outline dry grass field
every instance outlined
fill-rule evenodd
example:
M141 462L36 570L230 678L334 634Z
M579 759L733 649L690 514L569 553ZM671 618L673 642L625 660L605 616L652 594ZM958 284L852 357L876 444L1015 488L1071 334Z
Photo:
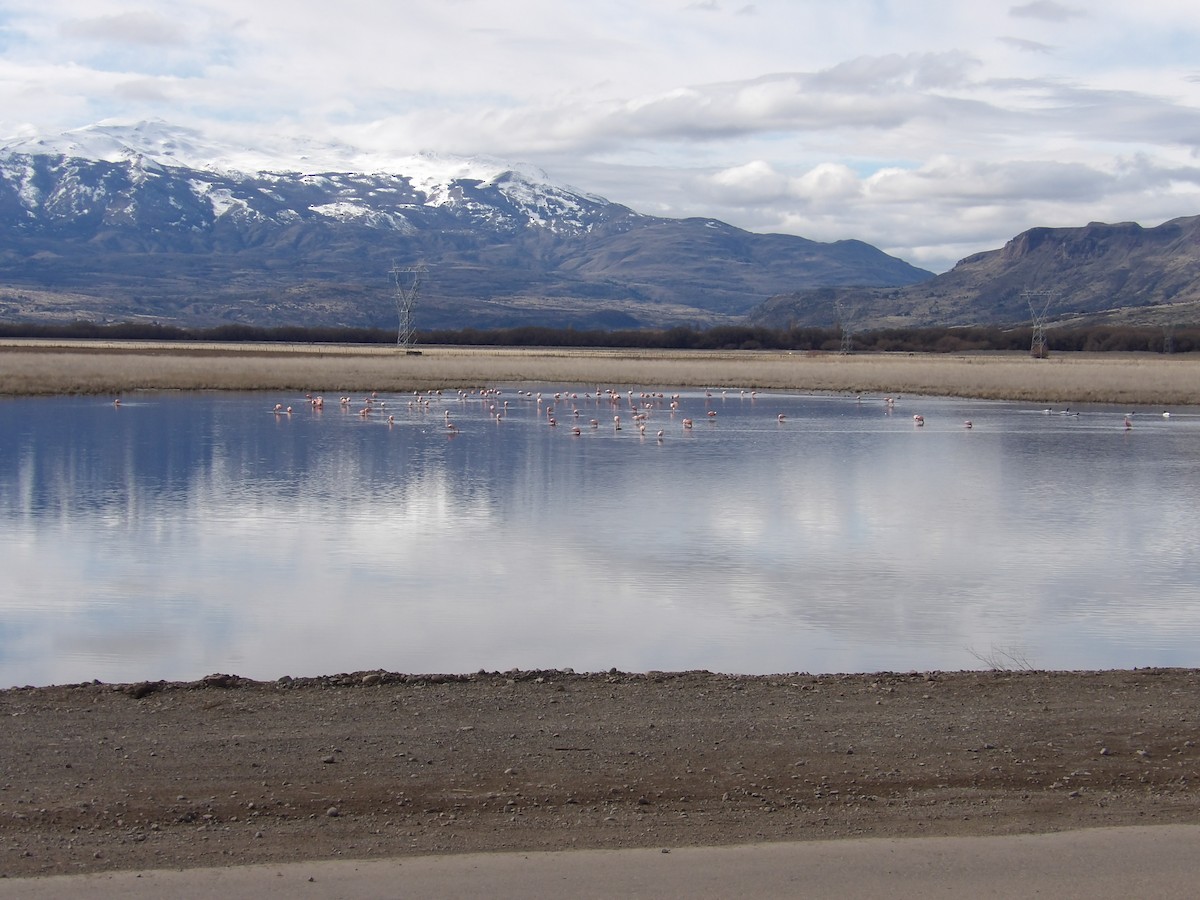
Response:
M0 395L119 394L140 390L291 390L329 393L377 390L390 392L503 385L524 382L642 386L702 386L817 391L914 394L1069 403L1200 405L1200 357L1141 354L1060 354L1041 361L1022 354L939 355L879 354L847 355L760 351L667 351L422 347L419 355L406 355L394 346L8 341L0 342Z

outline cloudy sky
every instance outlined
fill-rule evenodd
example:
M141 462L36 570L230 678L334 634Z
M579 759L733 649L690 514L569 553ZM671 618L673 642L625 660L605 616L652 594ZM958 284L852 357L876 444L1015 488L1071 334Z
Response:
M862 239L923 267L942 272L968 253L998 247L1025 228L1133 220L1149 225L1200 211L1200 13L1192 0L1020 0L990 4L921 0L409 0L393 2L289 0L0 0L0 137L157 118L251 144L290 134L341 142L391 156L421 151L494 156L543 168L552 179L656 215L709 215L752 230L794 233L818 240Z

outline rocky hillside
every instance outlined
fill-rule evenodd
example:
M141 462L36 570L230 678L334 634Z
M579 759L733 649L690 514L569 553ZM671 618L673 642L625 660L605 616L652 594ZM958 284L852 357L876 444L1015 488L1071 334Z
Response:
M932 275L859 241L820 243L793 236L753 234L714 220L655 218L589 194L551 184L541 174L490 161L414 156L385 172L340 171L318 164L232 166L191 134L156 124L130 128L94 128L53 139L27 139L0 149L0 318L8 320L153 320L184 325L216 324L393 326L397 319L388 272L395 265L428 265L418 306L418 328L492 327L525 324L589 327L630 327L733 322L774 294L830 286L913 284Z
M842 320L855 329L908 326L1029 323L1032 305L1054 322L1146 324L1153 325L1200 323L1200 217L1187 217L1147 229L1135 223L1108 224L1094 223L1078 228L1035 228L1016 236L1001 249L973 255L959 262L951 271L926 281L897 289L847 290L803 290L774 297L750 314L751 321L766 325L831 325Z

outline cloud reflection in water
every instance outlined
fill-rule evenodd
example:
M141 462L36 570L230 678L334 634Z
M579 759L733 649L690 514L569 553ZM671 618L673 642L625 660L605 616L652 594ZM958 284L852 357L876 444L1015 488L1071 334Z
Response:
M1192 520L1200 497L1195 471L1200 418L1182 413L1123 433L1120 412L1094 408L1077 417L1044 417L1016 405L921 398L890 416L881 401L760 394L758 400L686 394L679 414L653 409L647 437L614 428L608 400L580 399L582 434L571 435L571 401L559 401L560 426L551 429L537 403L512 391L506 421L491 420L483 402L446 395L424 410L390 397L387 412L366 417L336 407L317 413L296 397L292 417L269 414L277 398L251 395L149 395L115 410L94 399L19 400L0 403L0 684L194 677L221 670L259 678L377 668L418 672L571 666L579 670L700 668L743 672L973 668L995 648L1009 648L1038 666L1060 668L1194 664L1200 629L1200 566ZM920 406L928 425L914 429L910 410ZM450 410L460 432L446 433L443 411ZM698 419L690 435L679 424L684 414Z

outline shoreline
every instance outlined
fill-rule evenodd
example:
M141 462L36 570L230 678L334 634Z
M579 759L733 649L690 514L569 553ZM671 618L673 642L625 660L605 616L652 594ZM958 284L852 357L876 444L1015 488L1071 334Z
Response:
M1053 403L1135 404L1145 406L1200 406L1200 353L1166 357L1159 354L1057 354L1040 361L1023 354L936 355L807 353L784 351L703 351L516 348L420 347L420 355L407 355L390 345L296 345L10 340L0 341L0 396L35 396L187 390L355 392L373 390L403 392L533 383L730 388L940 396Z

